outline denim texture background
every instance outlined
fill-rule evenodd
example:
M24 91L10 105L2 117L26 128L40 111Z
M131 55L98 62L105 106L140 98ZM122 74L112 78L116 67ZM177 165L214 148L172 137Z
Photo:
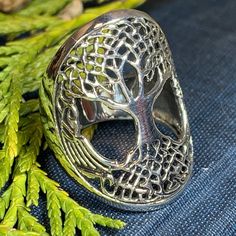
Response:
M126 212L115 209L101 202L92 196L67 175L56 161L51 153L42 155L40 161L44 170L48 172L49 176L60 183L63 188L79 203L97 213L124 220L127 224L126 228L119 231L98 227L102 235L123 235L147 236L155 235L166 236L199 235L203 236L212 235L236 235L236 0L229 0L151 0L139 9L147 12L158 21L166 35L172 51L177 71L187 107L194 145L194 166L192 180L181 196L171 204L157 211L142 213ZM48 222L45 203L45 198L40 199L40 208L33 208L34 214L47 226ZM119 133L112 132L108 134L110 140L117 140ZM97 144L106 145L102 134L100 139L96 140ZM120 134L127 131L124 123L119 130Z

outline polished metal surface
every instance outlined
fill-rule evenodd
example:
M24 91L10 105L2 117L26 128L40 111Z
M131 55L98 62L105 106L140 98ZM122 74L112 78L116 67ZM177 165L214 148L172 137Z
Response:
M50 64L41 89L42 118L50 145L55 152L58 159L71 175L88 189L112 205L124 209L141 211L155 209L168 202L178 195L188 181L192 171L192 145L187 116L183 100L182 92L178 82L170 50L166 38L159 25L147 14L134 10L120 10L105 14L84 26L72 35L60 49ZM136 144L120 159L114 160L106 156L101 155L83 133L83 129L92 125L121 119L133 120L136 131ZM49 106L44 105L47 100Z

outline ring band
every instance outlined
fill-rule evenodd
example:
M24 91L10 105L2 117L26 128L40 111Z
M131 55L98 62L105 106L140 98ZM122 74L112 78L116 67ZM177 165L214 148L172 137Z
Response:
M40 93L42 118L48 143L55 153L57 158L67 171L71 175L81 184L111 205L122 209L140 211L153 210L169 202L178 195L186 185L191 175L193 160L192 144L187 115L180 86L178 82L170 50L166 38L159 25L149 16L142 12L134 10L121 10L110 12L99 17L82 27L71 36L59 50L52 61L43 80ZM82 131L89 126L111 120L133 120L136 132L136 143L131 149L127 150L127 154L117 161L99 153Z

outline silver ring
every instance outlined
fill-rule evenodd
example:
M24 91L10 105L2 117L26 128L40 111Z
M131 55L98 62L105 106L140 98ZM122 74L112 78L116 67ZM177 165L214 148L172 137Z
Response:
M49 66L43 81L40 93L42 118L48 143L55 153L57 158L67 171L71 175L81 184L111 205L122 209L140 211L153 210L169 202L179 194L187 184L192 171L193 157L192 144L187 116L182 93L175 70L171 54L166 38L159 25L149 16L142 12L134 10L121 10L110 12L99 17L82 27L71 36L59 50ZM82 132L86 127L111 120L133 120L136 132L136 142L122 158L114 160L99 153L88 138Z

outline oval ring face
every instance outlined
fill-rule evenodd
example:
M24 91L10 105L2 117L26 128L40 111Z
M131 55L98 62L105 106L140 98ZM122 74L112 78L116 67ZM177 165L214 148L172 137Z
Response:
M43 81L41 92L42 113L46 136L58 159L70 174L89 190L116 207L129 210L152 210L170 201L181 191L188 181L192 170L192 145L187 116L169 47L166 39L160 27L154 20L144 13L133 10L122 10L108 13L94 20L79 30L66 41L54 58ZM136 132L136 144L121 159L114 160L99 153L82 132L85 128L96 123L120 120L133 120ZM166 132L167 129L171 129L173 136ZM166 129L160 129L160 125L164 125Z

